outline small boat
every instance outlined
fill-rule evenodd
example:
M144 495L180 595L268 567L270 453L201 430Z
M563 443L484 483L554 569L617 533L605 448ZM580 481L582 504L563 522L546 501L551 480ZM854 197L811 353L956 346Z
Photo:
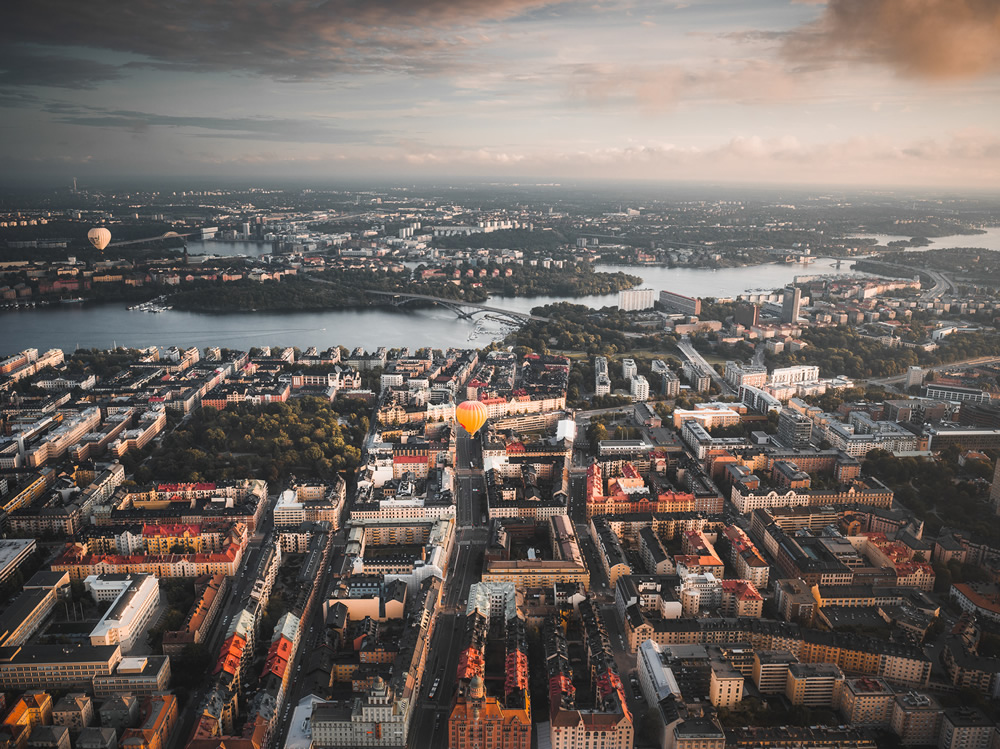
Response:
M68 304L77 303L81 303L85 301L83 298L70 298L66 299L61 299L59 303Z

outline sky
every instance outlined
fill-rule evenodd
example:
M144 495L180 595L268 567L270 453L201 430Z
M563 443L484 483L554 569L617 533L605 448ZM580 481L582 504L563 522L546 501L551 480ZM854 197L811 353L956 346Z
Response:
M0 180L59 181L122 177L302 178L308 180L449 178L569 180L636 180L1000 189L1000 0L376 0L6 0L0 32Z

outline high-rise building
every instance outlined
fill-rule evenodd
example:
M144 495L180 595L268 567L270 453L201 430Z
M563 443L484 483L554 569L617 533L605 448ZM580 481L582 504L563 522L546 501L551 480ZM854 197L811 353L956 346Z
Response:
M781 320L786 323L795 323L798 319L800 313L801 303L801 291L798 287L790 286L784 289Z
M611 382L608 369L608 362L606 357L599 356L595 358L595 395L600 396L609 395L611 388Z
M910 366L907 371L905 381L905 386L907 389L911 387L919 387L923 384L924 372L922 368L917 366Z
M1000 516L1000 460L997 460L992 483L990 490L990 502L996 514Z
M655 291L652 289L630 289L628 290L621 290L619 298L619 310L624 311L635 311L649 309L653 308L655 301Z
M661 291L659 297L660 304L668 310L690 315L700 315L701 311L701 299L690 297L667 291Z
M737 303L734 314L734 322L748 328L758 324L759 316L759 305L751 303Z
M778 422L778 440L788 447L807 447L811 441L812 433L812 421L803 415L785 408L780 412Z
M636 362L632 358L627 358L622 360L622 377L627 380L635 377L638 373Z
M631 378L631 395L633 402L647 401L649 397L649 384L646 378L642 375Z
M669 369L661 373L661 394L668 398L675 398L679 395L680 387L680 381L678 376Z

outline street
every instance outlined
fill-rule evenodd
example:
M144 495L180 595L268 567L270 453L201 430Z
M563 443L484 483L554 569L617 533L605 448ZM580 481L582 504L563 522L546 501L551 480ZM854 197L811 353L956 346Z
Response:
M477 444L463 430L457 440L455 500L456 504L456 537L449 561L441 602L438 608L426 667L414 705L408 737L408 746L412 749L434 749L447 746L447 720L456 686L456 676L459 654L465 631L465 608L470 587L481 580L483 556L488 540L488 522L482 522L488 513L484 478ZM433 699L429 695L434 684L440 678Z

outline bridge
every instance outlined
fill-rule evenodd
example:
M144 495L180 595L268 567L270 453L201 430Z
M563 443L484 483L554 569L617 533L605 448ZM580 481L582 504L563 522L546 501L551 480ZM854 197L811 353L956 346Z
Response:
M508 318L521 323L532 321L550 322L550 318L513 311L497 307L456 300L441 298L427 295L365 290L365 294L387 297L393 306L401 306L414 301L425 301L450 309L463 319L472 319L474 315L481 313L487 313Z

